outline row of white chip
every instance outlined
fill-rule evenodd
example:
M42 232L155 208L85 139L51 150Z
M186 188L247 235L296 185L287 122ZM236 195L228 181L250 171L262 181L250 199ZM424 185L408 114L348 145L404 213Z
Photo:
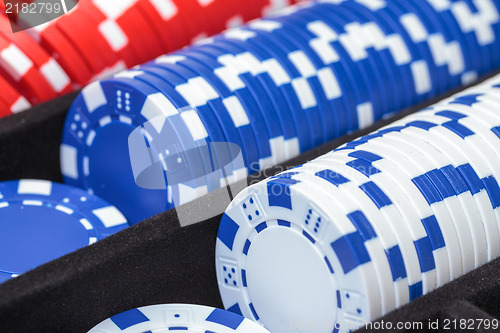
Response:
M347 332L358 328L498 257L500 253L500 103L500 75L350 143L303 165L251 186L237 196L224 214L217 239L216 262L218 284L225 307L257 321L274 333L295 332Z

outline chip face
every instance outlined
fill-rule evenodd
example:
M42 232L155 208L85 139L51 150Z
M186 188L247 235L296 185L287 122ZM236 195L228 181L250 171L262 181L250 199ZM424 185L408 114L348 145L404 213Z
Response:
M258 321L273 332L286 332L292 328L302 332L314 328L315 332L331 332L337 324L368 320L372 316L376 318L381 315L381 286L376 273L376 266L372 256L378 254L369 246L381 241L375 238L365 240L352 223L350 214L340 215L343 210L347 211L339 200L332 200L320 183L312 183L290 178L294 172L247 189L238 195L222 219L217 240L216 255L216 266L220 291L226 308ZM330 214L330 210L339 210L339 215Z
M117 209L101 199L82 190L66 185L40 180L21 180L0 183L0 249L4 254L0 259L0 282L19 275L57 258L102 239L127 227L128 223L125 218Z
M225 308L255 320L273 332L347 332L354 330L498 257L500 253L499 238L500 184L500 74L485 82L346 144L309 162L248 187L235 198L222 217L216 243L216 266L219 288Z
M205 306L181 304L162 304L142 307L130 310L116 315L102 322L90 330L89 333L113 333L117 332L132 333L155 332L181 332L204 333L208 332L219 333L264 333L269 332L258 324L234 313Z

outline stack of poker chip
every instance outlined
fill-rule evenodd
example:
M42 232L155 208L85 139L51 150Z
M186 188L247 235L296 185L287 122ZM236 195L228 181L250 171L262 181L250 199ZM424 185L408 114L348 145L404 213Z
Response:
M500 256L500 75L483 84L463 92L368 135L356 139L321 157L250 187L238 195L223 216L219 230L216 251L216 264L219 287L225 307L259 322L274 333L288 332L292 324L300 332L306 332L314 324L313 332L348 332L349 322L357 328L435 289Z
M26 180L0 182L0 250L3 254L0 258L0 283L22 274L41 265L95 242L128 227L127 220L116 208L103 200L80 189L65 185L42 180Z
M184 332L250 333L268 333L270 332L258 324L239 315L234 313L206 306L185 304L163 304L142 307L126 311L113 316L105 320L91 329L88 333L118 333L169 332L175 331Z
M65 7L34 1L17 1L21 7L15 7L16 1L10 2L7 9L2 2L0 10L0 87L0 117L25 110L29 107L65 94L90 82L152 59L160 55L180 48L194 41L260 16L267 12L287 5L288 1L261 0L257 1L215 0L210 1L190 0L85 0L76 1L64 0ZM64 14L64 8L74 9Z
M61 150L62 172L67 183L94 191L114 204L134 223L192 200L218 187L294 157L325 142L368 126L407 107L458 86L469 83L500 65L500 3L488 0L471 3L464 0L449 2L423 1L417 5L411 0L400 1L314 1L290 7L274 16L252 22L240 28L235 28L183 50L167 55L106 80L90 84L76 100L68 115ZM222 173L215 170L213 159L195 151L208 143L228 142L240 147L243 164L235 163ZM140 164L139 170L155 169L158 177L150 179L150 186L138 186L138 177L131 163ZM132 154L128 146L133 132L145 148L143 153ZM195 176L181 183L176 176L181 169Z

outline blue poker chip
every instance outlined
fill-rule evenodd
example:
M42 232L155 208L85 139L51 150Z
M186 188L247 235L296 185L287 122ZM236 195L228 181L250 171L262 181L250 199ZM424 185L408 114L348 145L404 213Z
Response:
M498 41L500 34L500 3L497 1L491 1L495 7L495 9L491 11L498 19L496 23L494 23L492 27L493 29L494 34L495 42L491 44L488 48L489 48L492 55L494 69L500 67L500 48L496 47L498 43Z
M282 53L284 54L280 61L282 65L287 61L290 65L286 68L293 68L291 74L291 83L298 99L300 108L299 112L305 113L308 120L310 133L313 141L313 145L317 146L325 142L325 130L322 113L324 113L320 110L321 104L317 97L318 86L314 87L311 83L311 78L306 77L299 67L294 64L291 57L298 51L302 51L289 40L278 33L279 29L269 35L270 42L274 45L278 46Z
M209 52L201 51L200 48L186 49L186 54L190 54L192 59L196 59L200 64L194 73L200 73L203 78L212 84L212 88L219 94L220 98L209 101L223 131L227 140L240 146L245 156L245 162L250 174L259 171L259 151L257 147L257 136L254 130L252 129L251 114L248 110L251 100L247 98L248 95L245 87L237 87L234 92L230 90L237 85L236 75L232 74L227 76L219 76L218 71L223 65L216 60ZM231 72L231 68L228 68L227 72ZM182 53L181 56L186 57Z
M197 108L209 133L209 139L214 142L226 142L227 140L225 135L222 130L218 120L219 115L209 106L198 106ZM203 75L198 72L194 71L192 67L186 65L186 62L190 63L189 62L184 55L179 52L173 55L180 55L181 58L176 59L175 64L180 65L176 69L176 74L183 78L186 82L191 76L182 76L182 69L185 68L191 72L203 77ZM214 79L212 76L209 80L205 77L210 83L215 86ZM161 62L163 58L161 57L154 61L157 62ZM165 78L165 82L170 83L170 81ZM140 68L146 68L147 64ZM217 92L220 94L220 91Z
M237 314L219 309L213 308L206 306L186 304L161 304L159 305L153 305L132 309L113 316L105 320L91 329L88 333L117 333L122 332L126 333L139 332L197 332L230 333L269 333L269 331L256 323Z
M395 2L389 2L386 7L376 11L385 21L398 27L401 35L409 48L414 59L412 66L413 75L417 93L425 99L429 99L446 90L446 80L438 75L438 69L428 47L424 46L424 41L413 39L413 37L418 38L415 34L419 31L419 27L424 25L419 17L415 13L409 12L402 8L400 4ZM417 80L418 75L425 75ZM412 22L416 19L416 24Z
M182 194L168 189L169 180L176 185L193 181L200 186L198 176L203 163L196 150L199 146L190 132L186 122L191 120L195 117L182 117L174 103L152 86L135 77L146 74L139 71L129 71L101 82L96 82L87 86L74 102L67 117L61 147L61 168L65 182L71 185L88 189L116 206L126 217L133 224L174 207L173 194L178 195L180 201ZM178 190L184 190L190 195L191 189L174 186Z
M284 138L285 142L297 141L296 147L293 147L291 152L287 155L291 158L298 155L300 152L298 145L298 135L293 120L292 113L284 95L279 88L279 83L275 81L275 77L280 70L280 68L276 66L277 60L268 54L264 49L260 48L249 42L244 30L234 29L229 33L224 35L225 41L235 47L239 47L251 63L253 65L257 66L252 74L259 82L265 90L270 100L273 109L269 115L264 114L266 120L271 117L275 117L279 122Z
M451 3L448 7L444 6L440 7L430 3L442 21L447 23L445 28L448 28L454 39L461 41L461 44L467 49L463 49L464 56L466 60L465 68L468 70L475 68L478 76L487 74L493 66L493 62L491 54L484 44L484 47L479 38L483 39L487 34L491 38L491 33L485 33L486 30L492 29L493 23L498 23L500 18L495 14L496 10L492 1L482 1L477 6L470 0L465 0ZM477 50L480 49L486 51L475 54L470 50ZM490 44L495 42L495 38L492 39L488 38ZM480 23L474 23L470 24L475 21Z
M467 30L470 21L474 21L474 18L466 16L461 18L463 26L458 24L458 20L460 16L455 15L456 11L455 10L457 3L453 4L448 8L442 8L431 2L429 3L435 11L439 22L444 23L444 29L450 37L450 40L458 42L461 46L462 50L461 51L464 61L464 67L463 72L460 76L460 85L470 84L470 76L476 78L489 72L489 70L485 72L485 68L491 69L492 63L489 52L481 47L475 40L475 37L461 29ZM464 5L471 10L476 10L473 5L467 4L467 0L459 2ZM481 50L481 52L475 52L470 50ZM483 29L485 27L481 27L479 30Z
M250 59L247 59L251 54L247 52L246 47L242 48L238 46L236 42L230 41L226 38L222 37L220 38L216 36L211 44L212 46L225 51L235 57L231 60L235 62L234 68L238 71L240 79L244 82L250 93L258 108L254 110L254 114L256 122L261 121L267 131L268 137L261 136L258 140L262 140L262 146L266 148L261 152L265 154L260 157L261 169L280 163L286 160L283 149L276 149L277 145L282 146L283 140L283 131L276 112L271 101L270 97L258 79L253 75L251 66L249 64Z
M421 13L418 16L423 20L428 21L434 28L428 32L433 35L433 43L429 39L429 44L435 55L435 61L439 58L439 62L446 70L445 75L448 77L449 83L448 89L452 87L457 87L462 85L462 76L466 69L466 57L465 53L467 49L462 39L456 39L451 30L447 27L451 25L455 22L449 22L449 18L440 17L436 10L432 7L428 1L424 1L418 6L410 2L404 2L400 4L406 6L412 11ZM440 58L445 54L449 54L449 57Z
M384 111L391 112L395 111L386 102L387 97L398 92L392 91L391 84L384 80L385 76L394 77L393 81L399 78L390 72L398 67L391 64L392 66L387 65L387 61L388 57L384 56L388 50L379 50L372 40L376 40L378 36L375 36L374 27L378 28L378 23L364 18L362 14L355 10L347 6L340 4L336 6L326 6L325 13L329 10L335 13L331 20L342 24L344 28L344 38L351 39L347 42L341 44L348 50L347 44L351 44L366 50L366 57L356 61L359 65L360 72L365 80L368 91L371 96L373 103L373 113L374 121L382 118ZM385 75L380 72L385 65L390 70ZM357 27L362 27L361 30L356 31ZM366 23L372 23L371 27ZM348 55L353 55L350 51ZM404 97L406 93L402 91ZM366 29L367 25L370 28Z
M329 62L321 59L319 50L311 47L316 41L320 41L320 38L306 29L295 28L294 32L302 37L304 42L301 48L308 56L313 65L320 69L318 75L329 105L326 109L330 108L334 114L333 117L336 122L335 126L338 127L337 132L342 135L358 128L356 117L352 112L358 103L355 99L355 95L358 91L350 84L350 78L347 74L342 64ZM302 19L308 17L307 12L301 12L301 16L295 19L294 24L305 26L310 22ZM248 27L255 30L265 30L269 20L264 20L262 24L255 22ZM328 51L325 49L329 47L326 43L320 46L323 51ZM310 18L310 21L319 21L319 18ZM330 133L336 130L329 129Z
M237 141L228 141L221 128L220 124L226 124L222 119L227 120L229 115L223 101L211 82L207 81L206 78L177 63L183 59L175 55L161 57L152 62L140 67L140 69L158 76L158 86L167 86L169 91L174 90L176 95L191 106L195 108L204 126L198 128L199 132L203 132L203 136L208 135L205 140L208 143L212 142L211 148L220 147L219 143L231 142L238 145L239 149L246 151L246 147L250 146ZM225 154L219 150L213 155L207 150L201 151L206 164L204 165L207 172L209 191L219 188L221 183L221 179L231 176L235 171L245 169L250 163L245 161L240 164L238 160L234 160L230 168L222 162ZM249 136L246 143L251 142L252 137ZM219 175L218 179L210 176L215 176L214 172ZM222 168L216 167L215 164L219 166L225 166ZM244 175L248 175L247 171Z
M260 166L262 160L273 156L270 145L270 134L267 128L261 111L252 93L251 87L254 81L241 73L242 69L237 65L237 61L234 57L239 53L232 52L218 43L214 42L209 44L201 45L196 49L212 58L220 64L217 69L217 74L222 78L224 76L226 80L226 85L231 88L243 107L248 117L249 128L253 129L253 132L258 150L259 158L258 162ZM227 66L223 64L225 57L230 57L233 64ZM251 168L255 170L260 168Z
M442 45L447 41L441 26L436 22L435 13L425 10L419 6L414 7L411 3L404 1L406 2L398 2L395 6L399 6L405 13L415 15L408 23L407 21L405 27L407 30L411 29L418 38L419 42L415 43L428 50L436 67L437 67L436 74L442 81L442 92L446 91L455 86L456 80L452 82L451 75L449 69L449 62L443 61L442 55L447 53L444 50L439 48L440 46L437 42ZM431 42L431 35L433 40Z
M96 196L79 189L70 186L42 180L20 180L0 182L0 250L2 254L0 261L0 282L4 281L24 273L41 265L86 246L128 227L127 221L118 209Z
M294 127L298 137L300 146L300 152L304 152L312 148L312 135L309 129L308 122L306 116L300 109L300 102L296 92L292 84L292 80L295 76L296 72L292 70L284 52L273 44L273 36L269 34L266 35L262 32L256 31L247 26L244 31L251 31L257 34L254 38L249 38L246 42L255 48L261 50L270 56L266 59L270 66L270 70L273 74L273 81L282 93L290 111L290 117L293 121Z
M359 130L373 124L374 118L374 100L367 86L367 78L365 70L360 67L361 61L354 61L343 44L339 40L338 36L344 32L343 25L333 20L329 12L328 4L323 4L325 9L310 7L311 14L312 26L308 29L313 29L317 37L317 42L321 42L320 47L327 47L330 49L325 54L334 53L338 59L330 61L341 62L351 80L353 89L357 103L355 107L349 113L351 121L351 131ZM336 38L332 39L333 34ZM319 18L314 20L315 16ZM304 12L303 16L307 15Z
M380 91L381 96L393 96L395 103L391 106L382 106L383 110L388 113L399 111L423 98L419 96L415 96L415 84L412 78L410 66L413 55L411 54L406 42L401 35L399 29L394 29L390 24L391 21L382 20L376 16L362 4L354 2L341 3L341 7L345 6L349 8L345 13L347 17L358 22L365 27L372 26L366 30L366 39L373 39L380 37L384 39L385 46L380 51L375 44L366 51L369 53L374 52L373 56L368 56L376 62L385 66L385 75L379 72L376 77L382 77L382 81L381 85L389 88L389 92ZM378 67L370 64L375 70L375 75ZM389 100L392 98L382 98L382 101L386 99Z
M314 95L316 102L316 106L311 110L317 110L322 125L323 137L324 143L341 136L347 132L341 132L340 128L345 126L345 120L337 117L337 114L335 106L330 104L330 101L327 96L327 89L334 88L329 86L321 80L319 69L324 69L325 65L321 63L315 54L307 47L309 40L303 36L303 29L294 29L300 25L292 21L292 14L286 17L276 18L269 18L268 21L280 25L280 27L273 30L273 34L295 46L297 50L289 54L288 58L301 73L302 76L308 81ZM334 84L337 82L329 82L328 84Z
M290 59L290 55L300 50L286 39L272 32L266 33L260 30L256 37L249 40L259 40L267 46L267 50L274 56L285 69L288 76L287 80L290 80L290 87L294 92L289 96L295 99L297 104L294 111L307 120L298 124L301 126L308 125L309 135L312 141L313 147L318 145L324 142L323 125L321 122L320 112L318 108L318 101L308 78L304 77L299 68L294 65Z
M322 89L320 90L322 93L320 99L324 98L327 100L325 105L326 109L325 113L332 112L334 126L329 126L326 131L328 139L333 134L337 137L341 136L351 131L353 127L350 120L352 111L356 108L357 103L353 97L353 90L355 90L350 84L348 77L341 65L325 62L318 53L318 50L311 47L314 43L319 41L318 36L313 34L309 29L303 29L303 26L307 26L314 21L318 21L318 18L310 17L306 8L286 17L272 18L275 20L281 22L282 26L279 30L287 36L289 40L296 43L300 48L308 57L317 70L317 78ZM325 114L325 123L329 124L328 120L329 116ZM321 47L329 48L325 43Z
M242 75L242 79L246 82L255 100L259 106L262 114L263 119L270 135L269 145L271 149L271 156L263 158L268 159L272 158L276 165L297 156L300 152L299 144L290 114L287 109L288 107L277 87L272 83L263 76L264 65L260 63L259 58L254 54L262 52L247 42L243 42L240 37L244 39L246 37L236 34L242 30L235 30L220 38L215 38L217 45L234 53L247 68L248 72ZM276 94L272 94L273 88Z
M252 58L248 59L242 58L249 55L248 48L245 44L242 45L235 40L230 39L225 34L220 36L215 36L212 45L228 51L228 53L233 54L241 59L239 63L249 67L242 67L242 70L249 71L241 74L240 77L246 82L253 97L260 109L271 139L276 137L282 135L283 130L279 121L277 111L272 106L271 96L264 89L261 83L251 71L254 69L245 61L252 60Z
M192 166L187 170L191 171L177 180L170 176L167 180L169 185L181 183L201 186L205 185L204 181L200 181L196 182L199 178L203 178L207 172L206 166L210 164L209 157L201 154L202 149L194 149L197 146L187 143L199 141L199 146L204 146L207 142L208 136L203 127L195 127L201 131L195 132L188 126L189 122L181 119L185 114L184 112L190 112L197 115L196 110L192 110L188 103L180 97L172 87L164 83L161 77L165 75L164 73L159 73L160 76L156 76L140 68L134 78L138 83L142 82L151 86L168 99L178 111L181 117L170 116L169 120L172 124L172 128L175 132L176 136L182 138L181 145L186 154L189 149L193 149L186 155L188 164ZM162 133L149 133L148 142L149 146L157 145L160 143L164 147L165 144L170 145L170 143L162 142L163 137ZM162 150L157 146L157 154ZM171 170L170 166L167 162L167 168Z
M166 97L179 111L181 117L190 117L189 121L185 120L181 122L179 117L173 116L169 117L172 123L173 127L181 138L191 136L193 141L199 141L198 147L191 146L190 149L185 149L189 168L185 168L191 172L184 177L175 179L171 176L167 179L168 184L179 183L192 188L207 186L207 192L216 189L220 187L220 180L207 177L212 171L212 162L208 146L210 142L210 137L208 132L202 121L200 109L190 104L176 91L175 87L165 81L168 78L173 85L187 83L183 80L176 80L167 72L159 68L145 65L136 69L142 73L134 77L136 79L142 81L151 85ZM179 193L183 190L177 187L170 187L172 192L172 197L178 197L175 207L182 203L178 201L189 200L189 194ZM192 121L196 126L189 127ZM189 134L186 128L187 124L189 128ZM185 143L180 142L182 146ZM166 169L169 170L169 164ZM189 191L189 188L183 189ZM183 130L181 134L178 133Z
M311 8L316 14L324 18L325 22L337 33L351 39L349 42L344 42L339 38L333 43L338 45L339 49L343 51L341 56L344 57L349 64L349 69L356 78L357 86L361 96L362 103L357 106L358 130L372 125L376 119L380 119L382 115L382 106L380 101L382 97L373 89L384 89L376 87L372 84L374 79L381 81L381 78L376 79L374 72L374 67L380 66L370 57L366 57L358 59L359 55L356 49L361 47L357 44L361 42L355 39L357 33L351 33L345 29L354 21L342 15L341 8L331 4L324 4L321 6ZM355 48L349 48L349 44Z

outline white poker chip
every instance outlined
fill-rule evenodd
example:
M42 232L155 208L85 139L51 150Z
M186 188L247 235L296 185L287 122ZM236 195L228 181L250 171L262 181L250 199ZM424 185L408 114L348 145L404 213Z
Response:
M393 180L384 173L381 173L372 163L380 158L377 155L360 152L356 155L352 154L347 158L341 154L327 154L315 160L315 163L321 162L332 167L339 165L351 165L359 171L354 173L352 169L349 177L353 178L359 174L363 174L365 170L369 170L369 180L374 183L363 187L371 193L371 197L379 201L380 210L384 211L393 217L386 222L391 225L399 240L399 244L406 268L408 279L407 283L410 287L410 300L417 297L428 288L429 284L435 289L436 279L433 262L426 257L418 244L424 243L429 238L420 222L415 224L414 219L419 215L412 206L412 203L409 197L399 186L397 182ZM394 204L396 200L403 209ZM415 228L414 224L420 227ZM418 291L419 287L423 289Z
M470 225L476 221L467 219L466 213L460 204L453 187L447 179L441 169L450 166L450 162L442 154L423 142L421 136L413 136L407 133L406 128L398 132L391 133L391 139L398 140L421 152L429 164L424 167L430 170L426 175L431 179L436 187L437 193L442 197L442 201L446 206L451 217L452 222L454 223L460 245L460 251L462 258L462 272L465 273L470 271L477 267L474 256L474 243L471 234Z
M457 142L458 137L449 131L438 127L429 128L429 133L435 133L441 140L436 143L441 145L441 149L446 150L451 145L455 145L462 153L462 157L456 157L457 168L464 177L469 177L469 186L472 186L472 193L481 212L482 218L487 239L488 251L490 260L497 257L500 250L498 222L499 219L497 213L498 209L493 210L488 198L488 192L480 180L491 176L492 172L490 167L486 162L485 158L481 156L478 148L470 147L465 140L459 140L463 142ZM444 122L442 117L434 116L433 110L425 113L432 113L419 117L425 119L429 122L438 124ZM485 145L481 145L481 149L486 149ZM475 185L478 181L480 185Z
M333 151L307 163L251 186L237 196L223 215L216 244L216 265L219 288L225 308L258 321L274 333L296 332L347 332L361 327L351 324L374 320L400 306L500 256L500 115L497 111L500 105L500 76L424 110L346 144Z
M428 205L434 212L435 217L440 221L446 219L451 223L440 223L444 240L447 245L450 262L450 270L451 278L454 279L464 274L463 265L464 267L461 251L459 233L453 219L453 213L440 193L441 187L436 186L441 184L435 184L428 174L436 168L431 162L429 156L424 154L413 145L413 140L409 140L399 141L393 137L397 135L393 132L383 137L384 143L391 147L394 156L396 150L401 153L403 158L413 158L412 164L404 165L402 161L398 163L405 166L403 167L414 175L411 180L424 194ZM451 191L451 189L446 190Z
M270 333L265 328L239 315L227 311L206 306L182 304L163 304L148 306L132 309L109 318L92 328L88 333L137 333L150 332L159 333L163 332L216 333Z
M320 189L324 190L329 199L337 202L340 208L338 213L348 217L355 227L357 227L363 224L367 225L371 224L371 229L366 231L365 236L365 244L369 255L373 262L376 271L381 292L382 312L388 312L396 308L396 292L403 294L397 296L407 300L403 304L408 302L409 294L408 296L407 285L405 291L405 279L400 279L399 283L393 283L392 269L396 275L406 276L405 268L402 259L393 261L389 260L388 256L384 255L385 249L398 248L397 242L391 229L381 225L380 212L370 206L370 202L364 199L362 190L356 191L356 185L352 182L345 183L345 185L353 188L353 195L345 196L340 201L337 192L342 191L340 187L335 186L328 181L332 176L337 177L343 177L343 173L334 168L330 169L326 169L319 164L314 163L312 170L305 167L295 169L294 172L300 172L294 179L300 181L306 181L312 185L316 184ZM314 177L315 172L320 172L323 177ZM277 177L286 177L290 174L286 173L275 176ZM348 213L353 211L353 215Z
M339 213L344 210L340 204L332 199L318 185L287 178L273 178L242 191L233 202L224 215L217 240L216 259L219 287L226 308L262 323L272 332L286 332L294 328L299 331L312 325L319 325L317 332L330 332L336 327L381 316L381 292L376 277L375 265L370 256L364 237L347 215Z
M373 257L382 290L383 311L388 312L403 304L405 304L410 300L407 273L400 247L399 242L393 229L394 224L401 224L401 218L398 212L390 209L384 209L381 200L378 205L369 198L374 194L373 190L376 185L372 183L370 179L360 173L354 173L350 167L340 163L324 162L317 160L312 164L306 164L294 170L314 175L321 175L317 177L309 177L307 181L320 183L320 185L339 198L342 198L341 203L345 214L355 211L358 218L367 220L372 224L375 237L367 243L367 247L378 239L380 243L377 248L382 253L386 252L391 255L385 255L379 258L375 255ZM330 182L333 177L343 177L349 181L339 185L335 185ZM339 192L343 193L343 196L338 196Z
M415 186L414 180L426 173L424 169L417 164L425 162L425 157L414 150L409 154L403 154L402 151L406 148L401 146L397 148L398 143L394 142L387 143L381 138L376 138L363 145L363 149L367 150L383 157L376 166L383 172L391 172L384 168L389 160L397 167L397 171L401 176L399 182L407 190L411 189L413 192L414 207L420 210L420 214L421 220L433 221L434 232L440 231L438 246L440 250L445 249L446 253L440 252L440 255L436 255L436 251L432 251L435 255L437 278L438 286L442 286L449 281L452 276L460 276L462 270L462 263L461 256L456 254L459 248L458 237L454 226L451 222L451 218L447 209L443 202L437 202L430 205L428 200L432 198L432 193L428 193L433 188L417 187L428 185L426 184L420 184ZM425 182L425 177L420 179Z
M488 250L485 232L480 212L470 192L466 190L467 185L456 169L456 167L463 164L463 154L452 143L445 143L445 147L442 146L443 138L436 135L432 132L414 126L410 126L401 131L405 135L419 143L419 147L439 166L431 172L435 173L440 172L452 186L455 191L455 195L451 195L445 202L451 205L450 210L455 222L462 223L456 227L461 239L461 246L464 247L463 238L468 238L467 251L461 251L463 256L470 260L474 257L474 263L464 264L464 272L467 272L487 262L488 260Z

